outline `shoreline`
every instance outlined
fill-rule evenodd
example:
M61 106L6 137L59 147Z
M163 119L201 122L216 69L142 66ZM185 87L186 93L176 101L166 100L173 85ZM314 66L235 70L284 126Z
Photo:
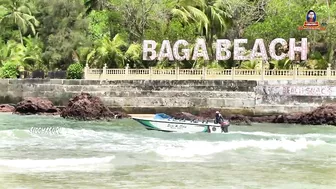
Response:
M147 118L151 118L156 114L127 114L132 117ZM45 116L56 117L60 117L60 115L44 114L26 114L29 115L38 115ZM16 114L12 112L0 112L0 114L16 115L25 116L25 114ZM123 119L125 119L124 117Z
M329 124L322 124L318 125L314 124L307 124L289 123L282 123L257 121L254 120L253 122L251 119L249 123L242 121L244 120L236 121L238 120L233 120L231 123L231 125L236 126L252 126L252 124L268 124L277 125L281 124L290 125L295 125L310 126L317 127L326 126L330 126L335 127L335 125ZM12 112L0 112L0 114L4 115L5 114L11 115L28 116L45 116L50 117L61 118L61 116L60 115L42 114L15 114ZM118 119L114 119L117 120L132 119L133 117L142 118L153 118L155 114L127 114L132 117L126 117ZM104 120L96 120L99 121L106 121ZM69 119L67 120L71 120L73 119ZM93 121L95 120L91 120L89 121ZM77 120L80 121L82 120Z

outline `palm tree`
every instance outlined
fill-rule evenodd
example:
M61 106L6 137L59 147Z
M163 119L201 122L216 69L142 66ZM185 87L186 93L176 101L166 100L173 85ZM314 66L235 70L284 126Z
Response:
M182 22L187 24L192 22L198 24L199 30L205 37L209 47L212 47L212 45L215 39L213 38L216 36L224 36L224 35L228 29L228 27L232 21L232 9L230 3L226 0L177 0L177 2L174 2L174 6L171 10L172 16L179 18ZM215 56L214 55L212 48L210 50L211 56Z
M6 63L22 64L23 63L23 59L25 56L27 50L24 45L13 40L10 40L6 42L8 43L1 43L0 46L0 66L1 64L3 65Z
M0 0L0 9L4 9L5 13L2 17L1 15L0 21L1 25L11 24L12 23L16 24L19 30L20 36L21 44L23 44L23 34L30 30L34 36L36 33L35 28L37 27L39 23L36 18L32 15L31 9L28 0Z
M224 36L228 29L228 28L232 21L231 19L233 14L232 9L230 3L226 0L203 0L205 5L202 10L208 19L208 23L206 22L200 22L199 28L205 37L207 42L208 42L208 47L212 47L212 45L214 41L214 37L218 36L216 37ZM210 48L210 56L214 56L214 53L212 48Z
M191 21L195 21L197 22L201 21L205 23L208 23L208 19L206 15L202 12L202 10L206 5L204 1L202 0L177 0L175 1L171 1L169 2L173 3L173 7L171 10L171 15L180 19L181 22L188 23Z
M125 56L125 52L127 49L127 44L123 37L119 34L115 35L112 40L107 36L96 42L94 50L90 52L87 56L87 63L93 64L97 67L102 67L104 63L106 63L108 67L118 67L120 68L125 66L125 62L126 58Z
M167 0L166 5L170 11L168 14L168 23L166 29L167 27L166 33L169 29L169 25L173 18L177 18L181 23L185 24L198 23L202 23L207 24L209 23L208 18L204 13L202 10L205 5L206 7L205 1L203 0Z

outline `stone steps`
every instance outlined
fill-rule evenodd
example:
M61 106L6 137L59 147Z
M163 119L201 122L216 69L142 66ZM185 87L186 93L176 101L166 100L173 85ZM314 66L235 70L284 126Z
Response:
M243 85L242 86L230 85L172 85L62 85L58 84L54 85L48 84L31 84L29 85L23 85L23 90L26 91L30 90L53 91L57 90L70 91L135 91L133 90L140 91L144 91L142 90L149 91L228 91L237 92L235 91L244 92L254 92L254 87L247 87Z
M255 107L255 99L247 99L225 98L227 99L219 98L204 98L182 97L164 97L160 98L154 97L102 97L102 99L106 105L111 106L120 106L125 107L123 106L142 107L148 106L163 107L238 107L242 108L247 107Z
M187 91L189 92L183 91L85 91L92 95L100 97L149 97L147 96L164 98L167 97L183 97L206 98L228 98L237 99L235 98L241 99L239 98L246 99L255 99L255 93L251 92L216 92L216 93L209 91L191 91L193 92ZM53 96L58 93L62 94L67 93L67 94L76 95L81 93L83 91L69 91L65 92L61 91L42 91L34 92L28 91L23 93L24 96L32 96L30 95L36 96L40 95L47 96Z

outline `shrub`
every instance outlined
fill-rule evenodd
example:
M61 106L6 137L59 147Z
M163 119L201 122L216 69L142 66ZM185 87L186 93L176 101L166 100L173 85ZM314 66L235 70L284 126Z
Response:
M17 68L17 65L16 64L11 62L6 62L8 63L5 63L0 71L0 74L1 78L17 78L19 76L19 72Z
M67 72L67 78L70 79L82 79L84 71L82 70L84 69L80 63L75 63L73 64L72 64L68 67Z

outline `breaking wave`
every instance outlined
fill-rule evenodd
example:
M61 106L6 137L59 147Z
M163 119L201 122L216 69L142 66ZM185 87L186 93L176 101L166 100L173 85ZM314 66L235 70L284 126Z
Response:
M238 150L251 149L264 151L281 150L287 153L292 153L303 150L322 145L335 145L336 143L327 140L336 139L336 135L320 134L279 134L263 132L247 132L233 131L220 137L216 136L218 140L209 139L211 135L199 135L193 139L190 134L171 135L170 138L163 134L158 132L154 133L149 132L138 133L134 132L126 133L117 132L112 130L103 130L97 131L89 129L77 129L54 127L56 128L32 128L28 130L4 130L0 131L0 148L21 149L22 146L33 151L37 148L40 150L80 150L91 151L92 153L113 154L124 153L135 154L143 156L151 156L153 159L153 153L157 161L202 161L207 158L212 158L215 154L231 152ZM73 167L69 165L78 165L102 163L106 161L110 161L112 157L105 158L38 160L0 160L0 166L18 166L24 168L36 167L40 169L48 168L52 167L52 171L63 168L73 170L76 166Z

